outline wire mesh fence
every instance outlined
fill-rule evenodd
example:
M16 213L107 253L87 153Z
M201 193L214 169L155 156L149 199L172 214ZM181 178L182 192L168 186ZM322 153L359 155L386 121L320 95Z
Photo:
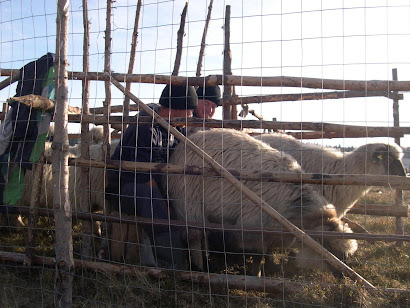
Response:
M408 161L408 113L405 94L410 88L408 53L405 46L410 37L409 4L401 1L324 3L319 1L296 2L176 1L19 1L0 1L1 23L0 97L3 104L1 116L0 235L1 306L90 306L94 307L185 306L229 306L408 307L409 284Z

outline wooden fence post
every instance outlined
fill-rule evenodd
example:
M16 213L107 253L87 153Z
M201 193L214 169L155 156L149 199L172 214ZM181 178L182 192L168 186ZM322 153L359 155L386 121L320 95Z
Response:
M113 0L107 0L106 22L105 39L104 67L104 72L110 74L110 58L111 48L111 20L112 4ZM101 247L98 258L102 259L109 259L110 255L109 248L109 240L110 236L111 224L104 221L101 225L101 234L102 238L101 243ZM103 142L104 156L104 161L109 160L110 158L111 147L111 143L110 124L108 123L103 125L104 129L104 138ZM109 80L105 80L105 100L103 105L104 111L104 115L109 119L111 115L111 85ZM105 203L103 211L107 214L111 214L111 209L108 203Z
M88 0L82 0L83 8L83 25L84 29L83 42L83 72L89 72L89 37L90 23L88 17ZM82 223L82 236L81 255L85 260L89 260L93 253L92 248L92 222L83 220ZM80 149L82 158L89 159L89 144L90 140L89 135L89 123L81 122L81 145ZM90 82L87 78L82 81L82 115L89 115L89 90ZM91 208L89 204L89 196L90 192L86 189L82 189L81 194L81 202L80 209L85 212L90 212ZM89 184L89 168L82 166L80 175L81 179L82 187Z
M58 0L57 4L56 39L55 74L56 103L55 106L55 132L53 146L53 151L54 155L52 165L53 187L53 206L55 210L55 239L56 269L54 298L56 307L71 307L72 303L72 283L74 275L74 266L72 236L72 223L71 208L68 196L68 133L67 129L68 123L68 102L67 98L68 90L67 56L68 44L69 4L69 0Z
M394 94L393 105L393 115L394 127L398 127L400 126L399 119L399 101L397 98L398 91L394 91L393 94ZM404 234L404 230L403 219L402 217L396 217L396 234L402 235ZM402 190L398 189L396 189L395 201L395 205L402 206L403 206L403 194ZM398 80L397 68L393 68L392 70L393 80L396 81ZM395 137L394 139L396 144L400 145L400 137ZM396 245L399 247L403 246L403 242L397 240Z
M232 96L233 92L233 86L225 84L226 76L232 75L231 65L232 57L230 47L230 5L227 4L225 14L225 24L224 28L225 38L224 57L223 62L224 83L223 100L223 119L226 120L237 119L237 110L236 105L232 105L225 103L225 99L229 100Z

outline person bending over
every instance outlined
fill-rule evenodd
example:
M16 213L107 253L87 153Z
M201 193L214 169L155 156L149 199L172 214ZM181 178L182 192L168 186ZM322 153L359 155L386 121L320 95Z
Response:
M113 209L125 214L157 219L172 219L172 212L162 194L160 184L160 174L137 172L122 170L108 170L108 185L106 189L106 197ZM122 139L111 158L113 160L139 162L148 162L167 163L173 149L179 141L164 128L158 125L140 125L132 122L124 133ZM180 231L166 226L159 226L145 225L144 230L152 243L154 260L149 260L151 251L145 254L141 248L141 264L152 264L163 267L182 269L183 265L181 249L171 249L170 247L181 248ZM162 92L158 105L149 104L162 118L169 119L177 117L191 117L198 104L198 98L193 86L171 86L167 85ZM147 112L141 111L139 115L147 117ZM184 133L184 128L176 127L180 132Z

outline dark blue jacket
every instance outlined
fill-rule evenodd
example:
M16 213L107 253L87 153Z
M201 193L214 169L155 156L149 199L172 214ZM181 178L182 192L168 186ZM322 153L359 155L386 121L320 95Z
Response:
M177 139L165 129L160 126L142 125L137 125L137 123L131 123L128 127L123 136L122 140L115 150L111 158L113 160L137 162L150 162L167 163L173 149L178 143ZM136 183L144 183L149 182L151 178L149 173L136 172L123 170L108 170L108 185L106 189L106 197L110 202L113 207L117 207L120 190L119 187L129 187L129 189L134 189ZM152 178L160 185L160 174L152 174ZM122 190L122 194L132 195L134 192L126 192ZM141 110L140 116L147 116L148 114ZM180 132L184 133L184 129L177 128ZM131 183L134 185L129 185Z

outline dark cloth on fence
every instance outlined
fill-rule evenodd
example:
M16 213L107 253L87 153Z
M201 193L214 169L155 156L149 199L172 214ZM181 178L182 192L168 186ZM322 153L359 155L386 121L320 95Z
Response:
M34 109L24 104L14 101L10 102L12 117L12 128L13 134L9 143L9 147L5 152L15 153L14 162L20 162L25 169L31 170L32 164L29 159L38 135L38 116L43 111ZM48 53L37 60L29 63L20 69L20 74L15 97L25 96L31 94L38 95L42 95L43 90L48 79L48 74L50 69L54 64L54 54Z
M7 117L0 129L5 129L3 134L0 135L1 150L0 155L0 203L5 204L14 205L21 198L24 188L24 180L25 170L32 170L32 164L38 161L43 150L51 118L51 114L40 109L36 109L12 100L8 100L11 108ZM54 100L54 54L48 53L36 61L28 63L21 69L15 97L25 96L31 94L42 95Z

